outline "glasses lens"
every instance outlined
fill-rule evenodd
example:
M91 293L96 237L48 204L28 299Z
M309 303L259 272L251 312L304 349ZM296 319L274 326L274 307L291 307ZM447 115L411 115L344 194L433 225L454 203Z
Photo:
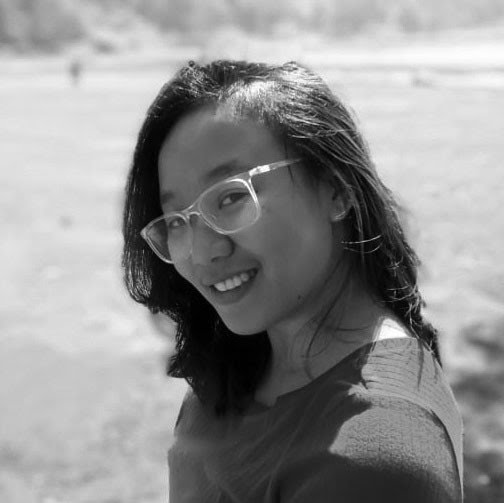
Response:
M207 220L211 222L215 227L223 231L230 232L239 230L252 224L256 221L259 215L258 208L254 197L245 181L241 180L232 180L218 185L212 190L205 194L201 202L201 210Z
M180 216L176 215L172 215L158 221L150 227L147 233L151 245L160 256L172 262L186 258L190 250L190 232L188 223Z
M220 184L204 194L200 202L200 207L203 218L217 231L234 232L245 228L256 222L259 217L259 209L255 196L244 180L232 180ZM180 215L175 214L166 216L147 227L146 236L147 240L152 249L161 257L170 262L175 262L186 259L190 255L192 235L190 222Z

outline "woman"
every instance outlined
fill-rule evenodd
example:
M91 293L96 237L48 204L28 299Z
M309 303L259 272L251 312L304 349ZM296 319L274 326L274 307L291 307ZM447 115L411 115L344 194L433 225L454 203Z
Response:
M171 502L458 502L462 500L461 422L455 401L441 370L436 331L423 319L416 277L417 258L404 237L393 196L378 177L364 141L348 111L317 75L293 62L278 66L219 60L203 67L191 62L163 87L149 110L138 139L128 183L123 227L125 280L131 296L154 312L167 313L177 324L176 351L169 364L168 375L185 378L190 385L177 420L174 443L169 452Z

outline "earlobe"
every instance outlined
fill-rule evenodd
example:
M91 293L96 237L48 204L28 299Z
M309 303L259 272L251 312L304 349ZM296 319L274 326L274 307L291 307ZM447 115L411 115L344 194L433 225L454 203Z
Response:
M350 208L350 205L347 198L342 194L335 191L331 203L331 207L330 218L331 222L335 222L343 220L346 216Z

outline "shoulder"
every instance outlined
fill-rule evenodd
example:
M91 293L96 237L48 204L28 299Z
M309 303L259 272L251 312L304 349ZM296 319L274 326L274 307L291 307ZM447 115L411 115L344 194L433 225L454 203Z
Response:
M359 348L313 386L321 397L333 403L334 414L339 412L341 394L335 392L342 388L345 392L345 407L362 407L365 402L371 406L381 403L386 399L398 399L400 403L415 404L425 411L431 412L456 436L460 434L461 423L459 410L450 386L442 369L431 350L421 341L415 338L384 338Z
M393 476L408 475L422 476L431 473L456 474L456 463L450 440L445 427L436 415L422 406L401 398L368 394L359 394L348 398L353 404L348 406L349 414L342 424L330 447L330 452L340 455L352 461L354 465L366 469L373 469Z
M350 501L388 501L457 502L461 500L462 440L460 416L449 387L435 358L423 344L416 340L389 339L381 341L357 352L336 372L324 381L322 394L326 398L323 417L316 421L317 431L305 429L312 437L311 446L316 438L316 448L298 453L294 457L293 487L305 498L313 497L320 502L318 492L327 489L335 494L347 494ZM337 393L342 382L348 386L345 393ZM296 485L295 479L308 481L303 487Z
M289 492L289 501L302 502L312 499L319 502L330 501L329 496L337 494L342 502L378 503L411 502L461 502L461 490L455 457L445 428L435 415L418 405L399 398L368 395L351 395L340 406L340 418L337 429L333 430L328 444L299 457L291 465L292 470L287 477L291 483L284 486Z
M185 394L181 404L175 426L176 431L192 428L198 424L204 423L207 419L210 412L209 408L204 406L201 401L189 385Z
M423 424L437 425L445 435L450 450L455 457L460 474L462 473L462 442L463 428L461 416L451 388L441 367L432 352L422 341L414 339L390 340L382 341L372 347L359 364L360 385L353 389L358 398L370 404L369 410L385 418L388 412L393 417L393 421L405 428L414 427L410 434L411 440L417 440L421 435L420 425L414 426L416 421Z

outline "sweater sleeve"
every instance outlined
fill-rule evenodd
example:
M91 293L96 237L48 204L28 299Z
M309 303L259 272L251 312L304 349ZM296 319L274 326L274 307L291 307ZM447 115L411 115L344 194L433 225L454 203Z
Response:
M350 414L324 448L295 456L288 462L279 487L280 501L294 503L461 503L462 497L455 457L447 432L435 415L420 406L402 399L376 396L366 400L365 408L360 404L355 414Z

